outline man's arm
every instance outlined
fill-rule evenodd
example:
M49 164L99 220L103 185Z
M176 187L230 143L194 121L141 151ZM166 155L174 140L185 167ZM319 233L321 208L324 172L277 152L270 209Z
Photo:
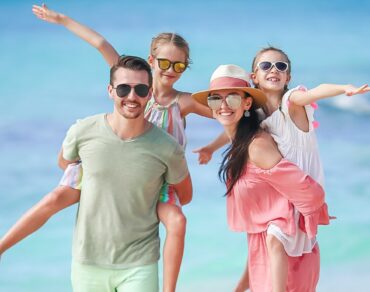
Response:
M176 184L173 185L174 188L179 199L181 205L185 205L189 203L192 199L192 191L193 193L192 187L192 183L191 178L189 173L180 183Z
M63 149L61 149L58 155L58 165L61 169L65 170L69 164L77 162L80 159L73 160L75 161L66 160L63 156Z

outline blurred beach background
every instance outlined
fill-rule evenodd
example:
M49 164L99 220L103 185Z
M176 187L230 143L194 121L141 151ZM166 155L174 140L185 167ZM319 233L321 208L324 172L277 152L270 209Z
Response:
M60 1L52 0L46 3L50 8L64 13L86 24L104 35L120 53L148 57L151 38L160 32L168 31L180 33L190 43L192 63L177 85L178 89L192 92L206 88L213 70L220 64L235 63L249 70L255 51L270 44L286 50L292 62L292 86L303 84L310 88L322 83L332 83L361 85L370 82L370 2L362 0L354 1L331 0L299 1L196 0L182 1L171 0L151 1ZM108 67L98 52L62 27L45 23L33 16L31 9L34 2L20 0L6 1L0 0L0 159L1 163L0 188L0 237L28 209L58 184L62 171L58 169L56 162L58 152L67 129L76 119L102 112L108 112L113 108L106 91L109 78ZM321 253L321 275L318 292L370 291L370 262L370 94L352 97L341 96L320 102L316 117L320 124L317 133L326 175L326 192L331 214L338 217L330 226L320 227L319 238ZM197 291L216 292L233 291L246 262L247 248L245 234L229 232L226 222L224 188L217 178L217 172L221 158L221 150L208 165L200 166L191 150L203 145L222 131L216 122L191 115L187 119L187 136L189 141L186 153L194 185L194 200L183 209L188 219L186 248L178 286L178 292ZM58 213L40 230L4 254L0 263L0 292L47 291L71 291L70 280L71 243L76 211L75 206Z

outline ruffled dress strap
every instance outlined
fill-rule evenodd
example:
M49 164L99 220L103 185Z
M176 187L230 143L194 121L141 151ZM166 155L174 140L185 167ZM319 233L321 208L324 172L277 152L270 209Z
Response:
M289 115L289 111L290 101L289 99L292 93L297 90L305 92L308 90L305 86L301 85L298 86L287 91L284 95L282 99L281 105L281 109L283 113ZM309 123L309 131L313 130L319 126L319 123L315 120L314 115L315 110L319 108L318 107L317 103L312 103L304 106Z

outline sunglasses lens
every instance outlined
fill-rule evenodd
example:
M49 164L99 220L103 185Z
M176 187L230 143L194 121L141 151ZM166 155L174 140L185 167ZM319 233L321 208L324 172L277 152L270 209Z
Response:
M161 70L166 70L170 68L171 64L171 62L169 60L165 59L157 59L158 61L158 65Z
M263 61L265 62L260 62L258 65L258 66L261 70L266 71L270 70L272 66L272 63L267 61Z
M130 93L131 89L131 87L127 84L121 84L116 87L116 91L117 95L121 98L125 97Z
M186 68L186 64L182 62L175 62L173 68L175 72L180 73L184 72Z
M209 96L207 99L208 106L213 110L218 110L221 106L222 102L222 98L221 96L213 95L214 96Z
M149 92L149 86L148 86L145 84L139 84L134 87L135 92L138 96L143 98L147 96Z
M239 108L241 104L241 101L242 97L238 94L231 94L226 97L226 101L229 108L235 110Z
M276 61L275 66L277 69L278 70L282 72L285 72L288 68L288 64L284 62L277 62Z
M131 86L128 84L121 84L116 87L116 92L118 97L122 98L126 97L130 94L131 90ZM149 92L149 86L145 84L139 84L133 87L136 95L143 98L147 96Z

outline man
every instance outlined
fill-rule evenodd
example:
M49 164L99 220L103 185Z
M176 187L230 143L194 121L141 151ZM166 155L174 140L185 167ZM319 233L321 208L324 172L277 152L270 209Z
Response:
M156 207L159 191L164 181L174 185L181 203L188 203L191 199L192 187L183 151L176 141L163 131L144 119L144 110L151 94L152 77L149 65L142 58L127 56L119 59L118 63L111 68L111 80L108 88L109 94L114 102L113 113L94 116L78 122L70 128L63 144L63 154L61 164L81 158L84 174L83 183L73 245L72 284L75 291L134 291L158 291L158 270L157 263L159 256L158 220L156 213Z
M144 109L151 95L152 78L150 66L141 58L130 56L120 57L117 64L111 68L110 77L109 94L115 105L112 113L93 116L79 121L70 128L64 141L58 165L64 167L77 160L82 160L83 177L81 195L79 191L71 188L68 192L58 190L49 194L19 220L0 242L0 254L20 240L37 229L59 210L80 201L73 240L72 283L74 292L112 292L116 291L135 292L158 292L158 267L159 251L158 222L156 207L161 186L165 182L174 185L177 194L182 205L190 202L192 195L192 186L182 148L171 136L144 119Z

